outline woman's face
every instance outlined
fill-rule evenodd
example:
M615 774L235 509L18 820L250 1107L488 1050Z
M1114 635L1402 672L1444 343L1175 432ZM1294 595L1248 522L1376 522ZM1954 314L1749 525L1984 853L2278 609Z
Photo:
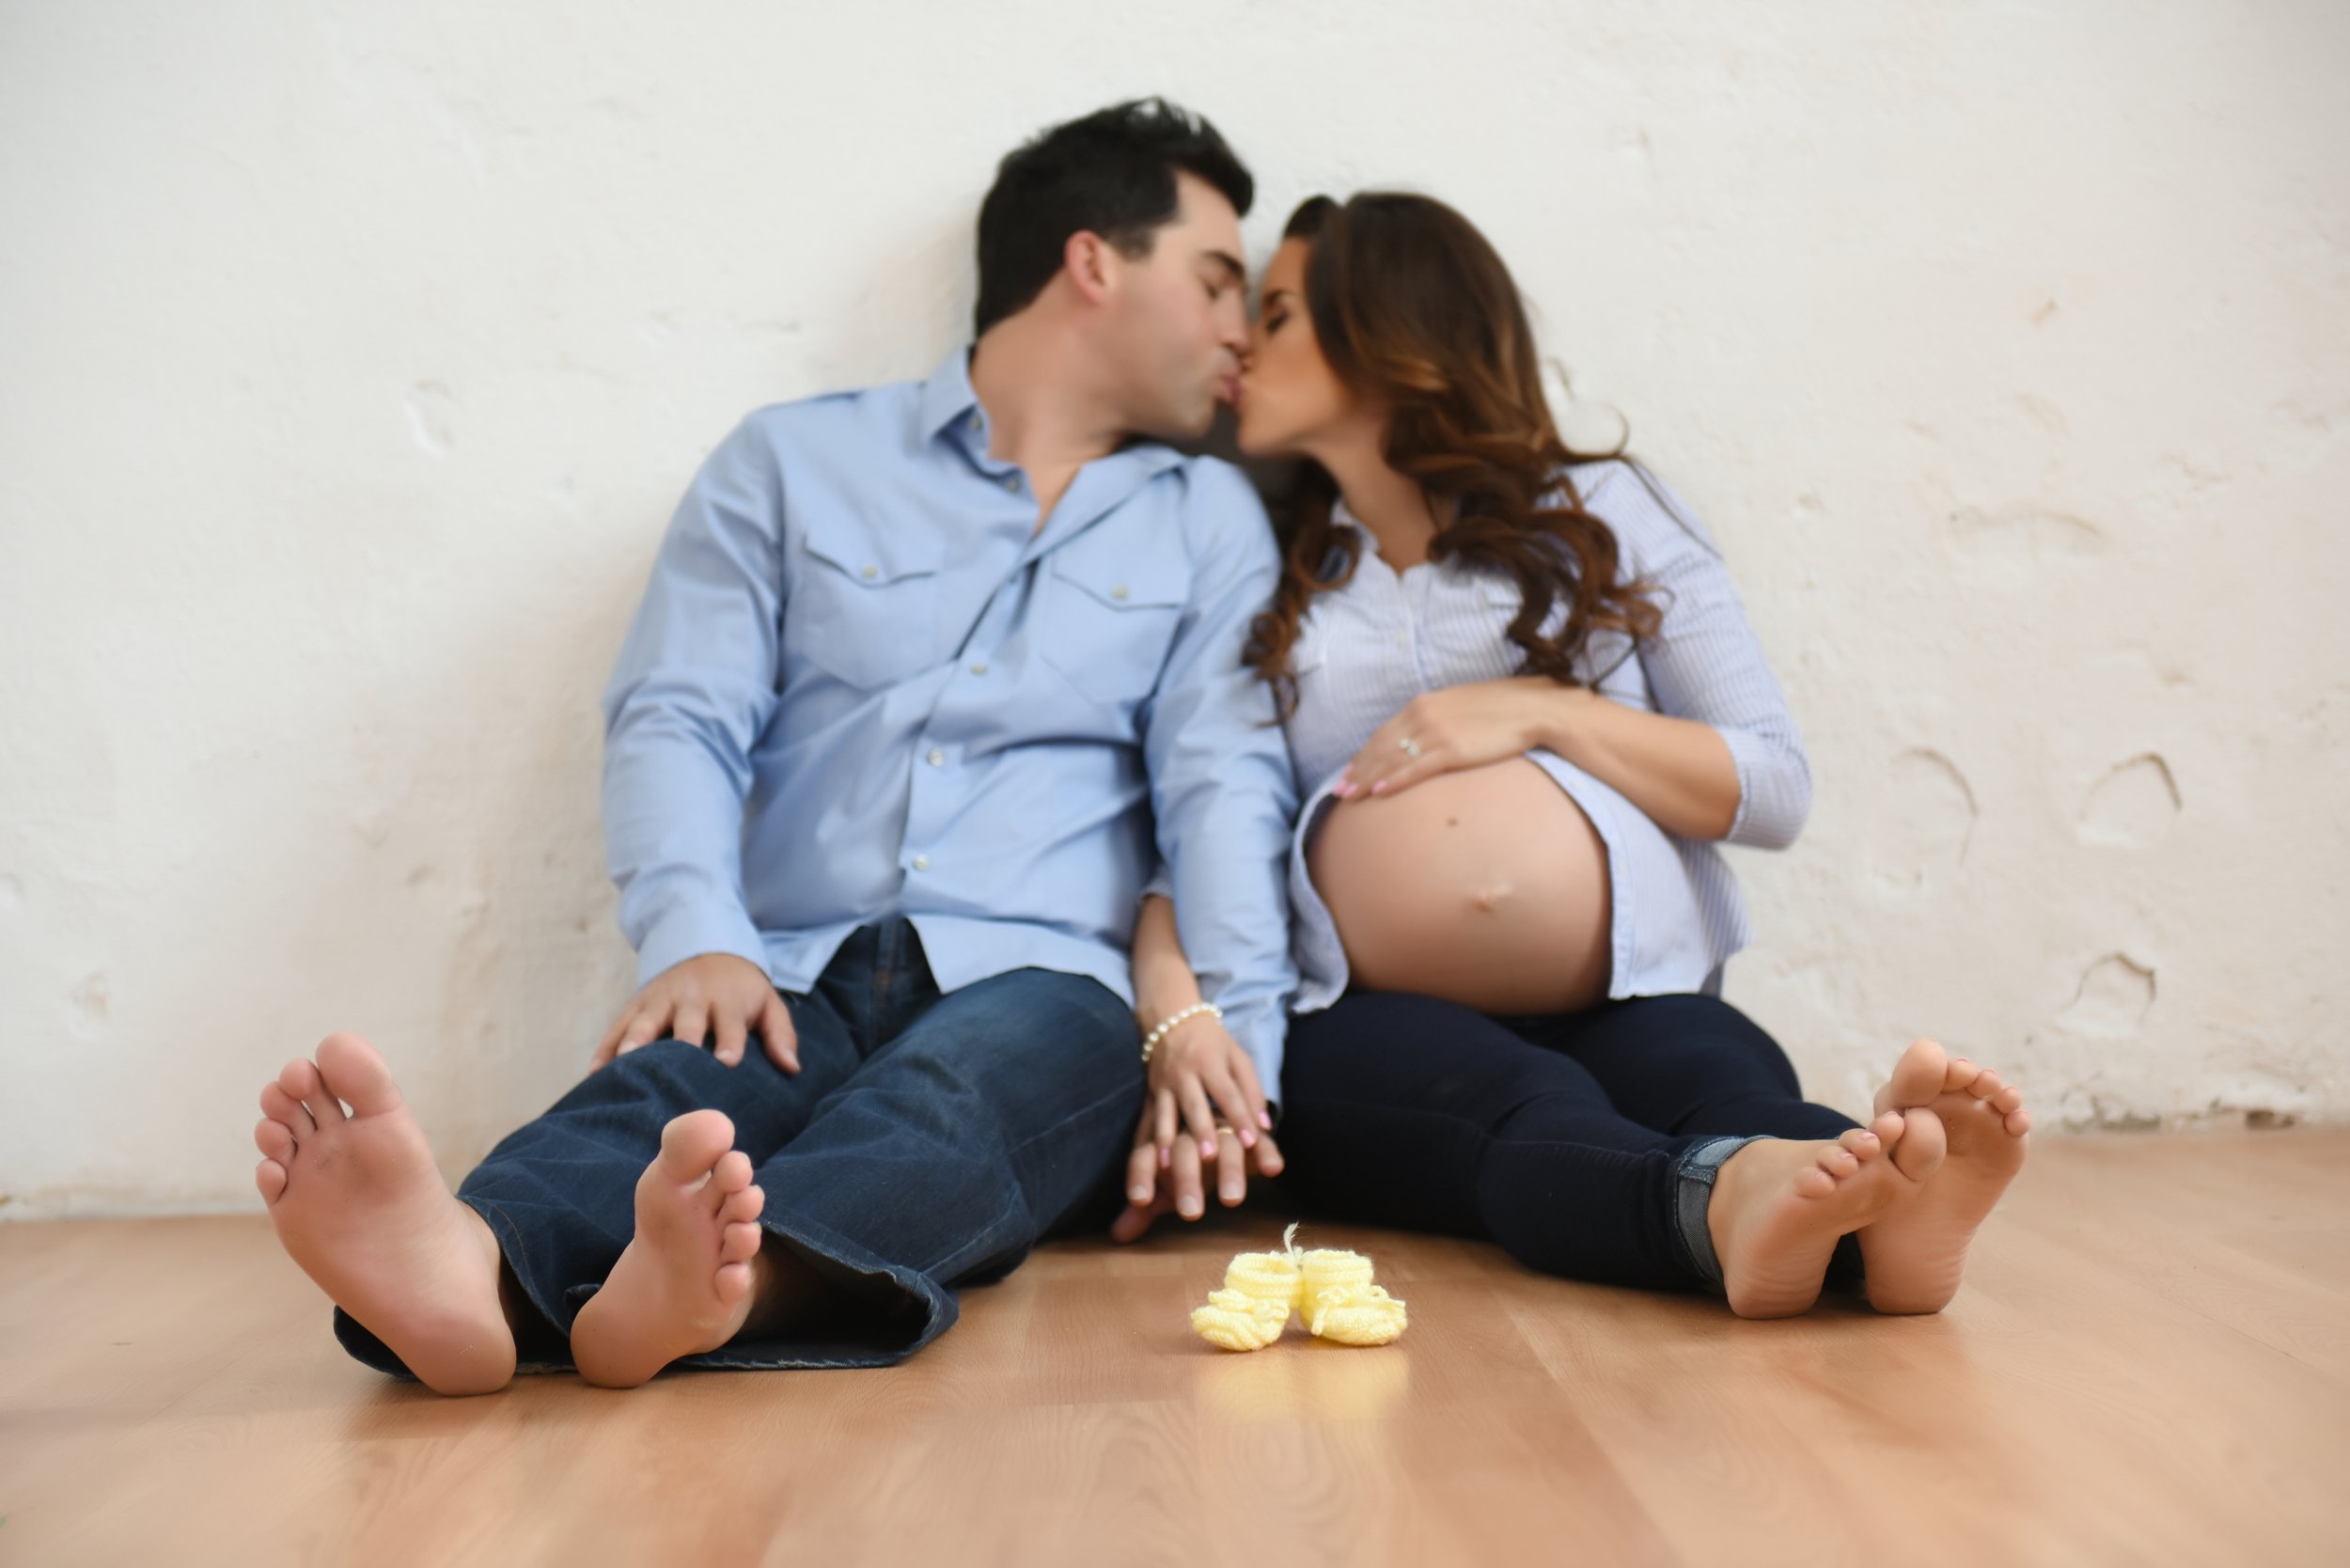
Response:
M1338 378L1319 347L1304 290L1310 244L1301 238L1283 241L1264 274L1249 357L1243 370L1236 438L1243 451L1253 456L1309 455L1365 416L1359 401Z

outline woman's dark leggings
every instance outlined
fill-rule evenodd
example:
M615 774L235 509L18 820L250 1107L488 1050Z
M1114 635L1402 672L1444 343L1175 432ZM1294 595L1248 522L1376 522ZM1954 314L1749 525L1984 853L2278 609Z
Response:
M1702 1288L1716 1282L1702 1218L1715 1168L1734 1147L1724 1135L1831 1140L1856 1123L1835 1110L1803 1101L1794 1066L1765 1031L1728 1003L1703 994L1636 997L1558 1017L1496 1018L1438 999L1399 993L1350 992L1327 1011L1293 1016L1288 1037L1279 1137L1292 1174L1284 1179L1314 1210L1358 1222L1493 1239L1528 1267L1581 1280L1651 1288ZM1857 1247L1846 1236L1833 1275L1856 1273Z

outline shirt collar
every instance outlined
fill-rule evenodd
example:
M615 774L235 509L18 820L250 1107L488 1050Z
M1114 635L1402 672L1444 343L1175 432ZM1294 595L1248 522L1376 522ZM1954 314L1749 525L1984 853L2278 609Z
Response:
M1377 536L1364 525L1351 510L1340 495L1332 500L1330 514L1332 525L1349 529L1359 535L1362 546L1374 556L1380 555Z
M934 438L961 419L968 421L975 418L977 423L969 434L984 429L984 419L969 377L970 345L959 345L937 368L923 384L919 403L922 435L926 441Z

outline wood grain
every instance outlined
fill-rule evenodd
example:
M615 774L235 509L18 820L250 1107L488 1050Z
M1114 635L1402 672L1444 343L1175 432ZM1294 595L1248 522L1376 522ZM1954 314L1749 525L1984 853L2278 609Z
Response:
M1353 1352L1294 1337L1255 1356L1226 1356L1189 1338L1184 1318L1234 1250L1271 1245L1286 1216L1270 1201L1121 1250L1088 1241L1049 1246L1004 1283L968 1293L961 1325L907 1366L885 1372L675 1374L629 1394L539 1376L491 1398L449 1402L368 1373L335 1347L322 1302L255 1217L0 1226L0 1564L655 1562L1356 1565L1525 1560L1652 1564L2350 1562L2350 1131L2321 1130L2039 1140L2028 1176L1979 1241L1966 1290L1937 1318L1883 1320L1844 1300L1788 1323L1743 1324L1711 1302L1576 1285L1528 1275L1482 1244L1325 1227L1307 1240L1370 1250L1414 1321L1398 1346Z

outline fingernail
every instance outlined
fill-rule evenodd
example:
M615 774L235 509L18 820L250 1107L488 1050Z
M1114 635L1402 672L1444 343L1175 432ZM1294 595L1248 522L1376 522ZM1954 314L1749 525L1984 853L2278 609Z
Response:
M1374 796L1383 793L1386 780L1383 779L1372 785L1371 792Z
M1253 1149L1257 1140L1255 1131L1245 1125L1238 1129L1240 1140L1244 1148Z
M1169 1168L1171 1162L1171 1149L1162 1147L1159 1151L1159 1164L1162 1169Z
M1269 1113L1260 1112L1258 1119L1261 1125L1265 1131L1270 1131L1273 1123Z
M1199 1144L1202 1159L1213 1159L1216 1152L1216 1147L1214 1141L1203 1139Z
M1137 1206L1148 1202L1150 1196L1150 1188L1141 1186L1136 1186L1129 1189L1130 1201Z

